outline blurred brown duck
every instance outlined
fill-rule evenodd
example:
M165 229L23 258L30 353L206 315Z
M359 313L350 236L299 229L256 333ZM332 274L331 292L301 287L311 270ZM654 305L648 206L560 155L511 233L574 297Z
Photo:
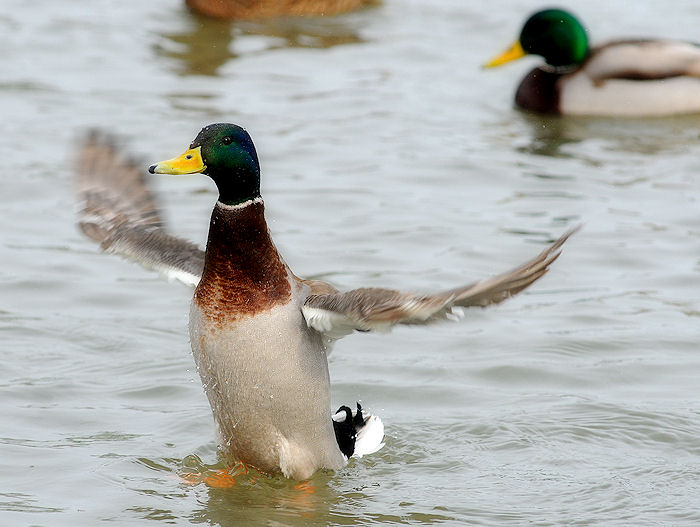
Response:
M330 16L345 13L369 5L377 4L379 0L186 0L186 4L192 11L206 16L225 19L251 20L285 16Z

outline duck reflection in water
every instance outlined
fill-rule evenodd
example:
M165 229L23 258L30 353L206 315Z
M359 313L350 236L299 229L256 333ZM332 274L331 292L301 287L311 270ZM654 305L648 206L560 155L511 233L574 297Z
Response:
M178 74L187 75L203 75L216 76L220 67L241 55L234 50L234 39L250 35L270 37L264 47L264 51L287 48L311 48L326 49L334 46L364 42L359 33L361 19L354 17L329 17L318 14L306 16L269 16L252 19L248 16L242 19L216 18L195 12L190 15L185 30L174 32L162 33L163 40L154 48L158 55L179 60ZM379 2L363 2L362 5L375 5ZM326 14L335 14L339 11L331 11ZM261 5L267 2L256 2Z

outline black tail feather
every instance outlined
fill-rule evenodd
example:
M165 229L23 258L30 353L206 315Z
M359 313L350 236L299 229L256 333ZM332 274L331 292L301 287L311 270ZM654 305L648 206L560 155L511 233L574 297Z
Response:
M361 405L357 402L357 411L353 417L352 411L349 407L344 405L339 408L336 413L345 412L345 418L341 421L332 420L336 438L339 448L344 455L349 458L353 455L358 431L363 427L366 421L363 414Z

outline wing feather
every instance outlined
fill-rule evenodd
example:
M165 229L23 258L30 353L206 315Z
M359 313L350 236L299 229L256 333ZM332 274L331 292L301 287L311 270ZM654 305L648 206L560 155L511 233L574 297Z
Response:
M204 252L196 244L169 234L165 228L154 199L146 183L143 165L120 155L114 137L98 132L91 132L78 148L77 193L81 202L78 225L84 234L99 243L104 251L117 254L172 278L194 286L200 281L204 263Z
M424 295L377 288L360 288L343 293L335 292L310 295L306 300L302 310L308 325L330 338L339 338L354 331L386 331L396 324L424 324L439 320L456 318L453 308L482 307L501 302L526 288L546 273L549 267L561 253L561 247L572 234L577 231L578 227L565 234L534 258L511 270L493 277L464 286L430 295Z

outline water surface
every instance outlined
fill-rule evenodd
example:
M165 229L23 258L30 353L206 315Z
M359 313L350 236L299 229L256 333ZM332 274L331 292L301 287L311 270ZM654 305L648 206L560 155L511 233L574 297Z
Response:
M510 106L514 87L531 62L486 72L478 66L514 39L526 14L540 4L502 0L487 6L461 1L385 0L381 7L330 19L234 24L195 19L176 0L135 3L40 1L15 4L0 15L4 62L0 85L3 108L1 155L5 161L0 198L0 332L2 423L0 434L0 524L62 526L189 524L230 525L697 525L700 521L700 381L700 205L698 201L700 117L634 120L540 118L521 114ZM258 146L270 226L278 246L298 275L328 279L340 287L379 286L428 291L471 281L518 265L572 225L585 224L548 275L525 293L493 309L470 311L463 323L398 329L389 335L353 335L338 343L330 361L334 406L359 400L385 419L387 447L336 473L318 474L304 491L286 480L250 474L228 490L187 484L181 476L219 467L212 418L188 349L187 316L191 291L100 251L75 230L72 154L75 135L87 127L105 127L125 137L124 148L150 162L180 153L203 124L229 120L246 126ZM596 1L576 7L598 42L612 36L671 36L698 40L700 9L694 2L626 4ZM215 193L207 178L155 178L153 182L173 231L203 244Z

